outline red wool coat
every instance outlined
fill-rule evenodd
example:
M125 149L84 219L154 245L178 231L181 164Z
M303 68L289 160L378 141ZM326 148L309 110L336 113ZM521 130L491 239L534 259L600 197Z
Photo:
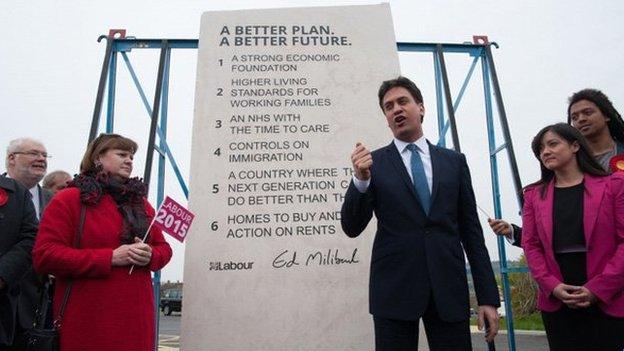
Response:
M74 283L64 315L60 332L60 343L62 351L112 351L152 351L154 344L154 303L150 271L160 270L170 260L172 253L160 230L152 227L147 242L152 248L152 257L149 266L135 268L132 276L128 274L129 266L111 267L112 251L119 246L122 227L122 218L111 195L104 195L99 204L87 207L80 249L72 248L79 221L81 206L78 188L69 188L56 194L43 213L33 253L33 263L37 272L57 276L54 300L54 316L56 317L69 279L73 279ZM146 208L149 219L153 217L154 210L146 201Z

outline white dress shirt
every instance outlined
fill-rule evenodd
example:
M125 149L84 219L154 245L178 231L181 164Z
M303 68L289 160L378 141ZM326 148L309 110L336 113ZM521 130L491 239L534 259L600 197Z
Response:
M432 193L432 179L433 175L431 157L428 143L424 135L412 143L417 146L417 149L422 161L430 193ZM394 138L393 142L399 152L405 167L412 180L411 161L411 151L407 147L410 143ZM366 192L370 183L370 179L365 181L358 179L354 174L353 181L355 186L359 192L364 193Z
M40 192L39 188L36 184L35 186L29 189L30 192L32 196L32 201L35 208L37 219L40 219L40 199Z
M37 219L40 219L40 200L39 196L40 196L39 186L35 184L35 186L29 189L29 191L31 194L31 200L34 206L36 213ZM11 178L8 173L4 173L7 178Z

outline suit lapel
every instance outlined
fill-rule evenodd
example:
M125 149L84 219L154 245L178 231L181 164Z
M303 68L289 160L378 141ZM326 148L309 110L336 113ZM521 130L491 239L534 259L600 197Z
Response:
M414 199L418 204L420 209L424 212L413 183L407 171L406 167L396 146L393 141L386 147L386 151L390 160L403 184L406 186Z
M441 167L440 157L438 147L435 146L427 142L429 146L429 149L432 167L432 181L431 202L430 200L431 207L430 212L432 212L434 207L439 187L439 182L441 171L440 167Z
M539 215L535 216L540 218L539 222L542 228L542 232L545 236L544 241L549 247L552 245L553 231L553 212L554 190L554 180L552 180L547 184L546 195L544 199L542 199L540 194L538 194L539 203L538 210Z
M6 177L6 173L5 173L1 175L0 176L0 187L1 187L12 192L15 192L15 186L13 182L8 178Z
M585 175L584 182L585 189L583 199L583 227L586 243L589 243L594 230L604 193L606 185L604 177L594 177L590 175ZM539 198L539 204L538 208L540 221L539 222L545 235L545 241L550 245L552 244L553 228L553 212L554 190L554 180L547 185L547 190L545 199Z
M0 190L6 193L13 193L16 191L16 187L13 181L5 176L3 173L0 177ZM16 210L11 206L11 203L9 202L7 207L7 204L0 206L0 234L4 234L6 228L6 224L4 224L5 213ZM7 196L13 196L8 194L7 194Z
M583 227L587 245L589 243L594 230L604 193L606 185L605 178L603 177L595 177L586 174L584 179L585 185L583 208Z
M39 190L40 204L40 208L43 210L47 205L50 201L53 195L49 190L44 189L39 185L37 185Z
M41 215L42 211L43 213L44 203L44 195L42 187L38 184L37 185L38 195L39 213L38 219L40 219Z

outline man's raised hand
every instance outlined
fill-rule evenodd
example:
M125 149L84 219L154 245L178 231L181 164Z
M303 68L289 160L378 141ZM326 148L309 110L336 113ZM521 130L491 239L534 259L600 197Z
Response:
M371 174L370 169L373 163L372 156L370 152L362 143L358 142L352 154L351 155L351 159L353 166L354 173L356 178L363 181L369 180L371 178Z

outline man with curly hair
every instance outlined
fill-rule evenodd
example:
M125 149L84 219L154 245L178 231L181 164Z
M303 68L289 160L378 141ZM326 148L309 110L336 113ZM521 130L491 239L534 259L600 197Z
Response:
M613 171L610 166L610 162L615 156L624 154L624 122L620 114L615 108L609 98L600 90L588 88L574 93L568 100L567 122L580 131L587 141L593 153L594 157L603 168L608 171ZM522 228L514 224L509 223L501 219L487 219L491 228L497 235L504 235L515 246L521 247Z

